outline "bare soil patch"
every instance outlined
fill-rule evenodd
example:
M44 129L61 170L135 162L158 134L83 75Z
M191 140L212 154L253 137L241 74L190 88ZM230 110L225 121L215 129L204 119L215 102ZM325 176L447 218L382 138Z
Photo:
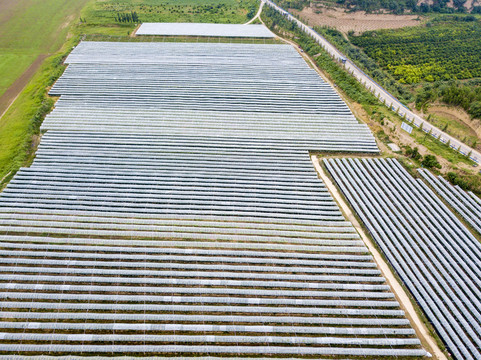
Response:
M138 24L135 29L131 32L129 36L131 37L135 37L137 32L142 24Z
M18 5L17 2L19 1L15 0L4 0L0 1L0 22L7 22L14 13L15 9Z
M367 31L382 29L395 29L410 26L415 26L420 24L419 16L415 15L372 14L368 14L364 12L356 12L348 13L341 9L328 8L319 8L307 7L300 11L291 9L292 12L308 22L309 26L328 26L334 28L346 35L349 31L353 31L357 34Z
M20 93L25 87L36 72L42 63L48 56L48 54L43 54L38 56L35 60L25 72L10 86L0 98L0 119L6 111Z

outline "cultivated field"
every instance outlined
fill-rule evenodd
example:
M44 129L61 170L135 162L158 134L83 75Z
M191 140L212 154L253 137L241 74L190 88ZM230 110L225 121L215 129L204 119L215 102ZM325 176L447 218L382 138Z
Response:
M381 14L368 14L364 12L345 12L344 10L336 8L322 8L318 9L310 7L307 7L300 11L291 8L292 13L307 21L310 26L328 26L336 29L344 34L346 34L352 31L357 34L367 31L383 29L395 29L410 26L418 25L420 22L418 15L403 15Z
M442 199L446 202L476 231L481 235L481 199L472 193L465 192L458 186L453 186L443 178L441 176L435 177L428 170L422 169L417 170Z
M389 72L401 83L418 83L422 81L429 81L455 79L468 79L481 76L481 45L478 40L481 35L481 25L478 21L470 22L445 22L439 21L428 27L415 27L398 30L389 30L365 33L359 36L351 36L350 39L354 45L359 46L364 52L378 63L382 69Z

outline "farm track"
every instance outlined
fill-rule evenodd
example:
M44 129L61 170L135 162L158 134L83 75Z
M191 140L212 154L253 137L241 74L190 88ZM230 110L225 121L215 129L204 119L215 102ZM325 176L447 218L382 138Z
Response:
M245 23L245 25L251 24L251 23L255 21L255 20L260 18L260 13L261 15L263 7L265 2L261 1L259 7L259 8L256 14L252 19Z

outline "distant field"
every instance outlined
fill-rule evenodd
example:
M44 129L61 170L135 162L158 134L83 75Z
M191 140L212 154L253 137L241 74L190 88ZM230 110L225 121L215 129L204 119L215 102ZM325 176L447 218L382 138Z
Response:
M25 51L20 50L18 51L0 49L0 96L4 94L7 89L29 66L36 58L37 54L27 50Z
M480 20L470 22L460 21L433 21L430 26L405 28L397 30L386 30L366 32L359 36L350 36L351 42L363 49L366 54L377 62L379 66L393 75L399 82L408 84L429 81L456 79L468 79L481 76L481 25Z
M42 61L47 55L58 52L65 42L70 26L78 17L82 8L89 0L11 0L9 1L0 1L0 107L0 114L22 89L30 77L37 72L26 88L12 105L9 110L0 120L0 180L11 170L21 165L28 155L31 148L32 137L35 132L37 118L41 112L42 103L47 106L44 96L46 86L60 69L58 60L48 59L42 66ZM27 69L30 73L22 77L24 83L15 82Z
M245 23L250 16L254 15L259 5L258 0L138 0L110 0L100 1L91 1L82 12L82 18L85 22L78 28L79 32L89 34L98 33L112 35L125 35L135 29L137 21L121 22L116 19L119 15L136 13L140 22L203 22L226 23Z
M346 12L342 9L338 8L327 8L305 7L302 11L291 9L292 13L307 21L310 26L327 26L336 29L344 34L348 34L351 30L358 34L367 31L383 29L394 29L409 26L414 26L420 24L420 17L417 15L372 14L361 12Z
M16 1L6 1L0 5L0 48L0 97L9 86L30 66L39 55L57 51L64 41L67 31L68 23L74 19L88 0L20 0Z

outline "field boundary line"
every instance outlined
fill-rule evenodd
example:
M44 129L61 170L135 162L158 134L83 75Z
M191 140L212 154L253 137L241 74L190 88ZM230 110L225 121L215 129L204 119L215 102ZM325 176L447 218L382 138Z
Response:
M0 96L0 109L1 113L0 116L0 120L1 120L29 83L43 63L51 54L40 54L24 72L10 85L2 96ZM1 104L5 101L4 105ZM2 111L2 107L5 109Z

